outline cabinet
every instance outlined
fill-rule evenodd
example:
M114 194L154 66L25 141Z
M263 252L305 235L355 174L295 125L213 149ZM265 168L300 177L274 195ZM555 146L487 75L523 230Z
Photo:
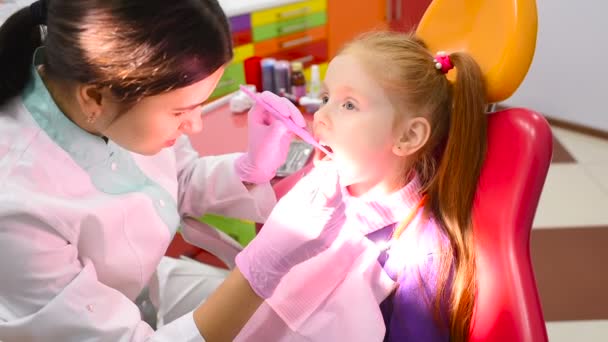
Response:
M245 83L244 60L253 56L274 58L278 60L298 61L303 62L305 75L310 78L310 66L317 63L320 67L321 74L323 78L329 56L328 47L327 24L328 19L327 10L328 3L334 0L308 0L293 2L285 5L262 9L229 17L234 47L234 59L226 70L217 87L210 97L211 100L237 90L240 84Z

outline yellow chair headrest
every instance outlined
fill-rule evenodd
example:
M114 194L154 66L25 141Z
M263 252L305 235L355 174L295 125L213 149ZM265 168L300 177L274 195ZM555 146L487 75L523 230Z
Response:
M537 26L537 12L535 0L434 0L425 13L416 31L417 35L425 41L431 51L435 52L442 51L450 52L463 51L473 56L480 66L486 79L488 102L495 103L509 98L519 86L527 73L533 58L536 44Z

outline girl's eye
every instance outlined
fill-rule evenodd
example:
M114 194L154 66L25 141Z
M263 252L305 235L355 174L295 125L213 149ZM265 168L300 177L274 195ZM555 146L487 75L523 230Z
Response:
M176 112L178 113L174 113L175 118L176 117L179 117L183 115L185 112Z
M355 110L356 108L356 107L352 102L348 101L344 104L344 108L348 110Z
M326 95L322 95L324 96L321 96L322 104L327 104L329 99L330 98Z

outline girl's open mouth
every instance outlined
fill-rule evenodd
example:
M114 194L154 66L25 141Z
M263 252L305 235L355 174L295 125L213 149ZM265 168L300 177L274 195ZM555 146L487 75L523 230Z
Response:
M330 158L326 153L321 150L317 148L316 147L314 157L314 161L318 161L326 159L330 159ZM321 143L321 145L331 153L334 153L331 147L325 144Z

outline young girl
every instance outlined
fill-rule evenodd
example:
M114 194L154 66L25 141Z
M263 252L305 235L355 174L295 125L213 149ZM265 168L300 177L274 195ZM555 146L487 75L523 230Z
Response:
M282 281L273 296L266 301L238 337L243 340L391 341L467 341L475 299L475 266L471 212L476 188L486 149L485 89L480 69L471 57L463 53L433 54L413 35L383 32L365 34L347 46L329 65L323 87L323 105L314 116L314 132L318 140L333 151L332 159L326 158L297 184L318 181L318 174L338 176L324 179L337 179L342 189L347 218L341 232L347 237L335 239L334 245L364 235L368 244L354 263L341 263L341 252L327 251L294 268ZM348 276L332 280L335 268L348 268ZM327 292L322 302L310 303L311 293L317 293ZM241 263L239 255L236 261L246 278L251 277L250 267ZM458 73L454 84L445 76L453 67ZM287 211L280 201L274 211ZM396 283L393 287L386 279L387 275Z

